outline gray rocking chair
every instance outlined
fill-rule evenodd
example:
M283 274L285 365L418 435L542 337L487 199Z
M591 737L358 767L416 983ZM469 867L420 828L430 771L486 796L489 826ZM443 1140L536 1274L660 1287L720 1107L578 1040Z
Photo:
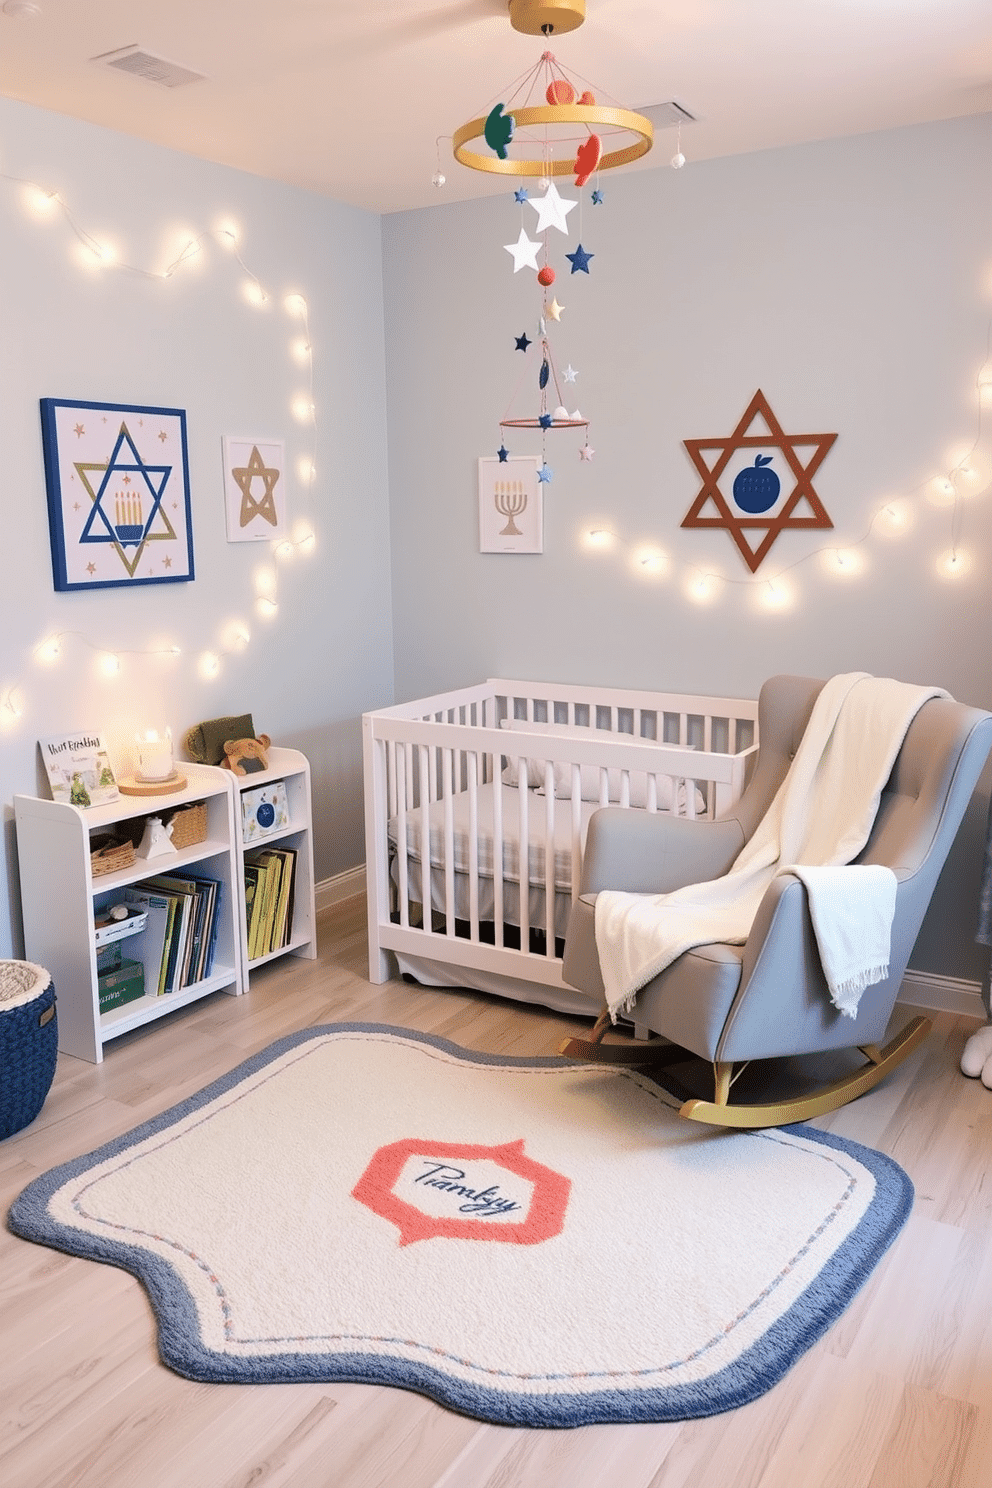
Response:
M745 945L707 944L686 952L636 994L635 1021L658 1036L647 1041L603 1042L611 1023L605 1011L588 1039L565 1040L559 1052L578 1058L627 1064L674 1063L696 1056L713 1063L714 1099L688 1099L680 1109L689 1118L724 1126L763 1127L807 1119L843 1105L875 1085L923 1041L931 1021L916 1016L886 1046L882 1044L904 972L938 876L992 746L992 714L944 698L926 701L910 726L881 799L871 836L856 862L890 866L898 881L888 977L863 993L855 1019L842 1015L831 1001L821 967L803 884L795 875L781 874L768 887ZM563 969L565 980L584 991L604 995L594 932L594 898L601 888L657 894L726 874L762 818L788 769L823 681L783 675L766 681L759 698L759 750L754 775L734 808L715 823L604 807L590 821L580 887L567 930ZM728 1099L735 1068L741 1062L858 1048L868 1062L808 1095L782 1102L735 1104Z

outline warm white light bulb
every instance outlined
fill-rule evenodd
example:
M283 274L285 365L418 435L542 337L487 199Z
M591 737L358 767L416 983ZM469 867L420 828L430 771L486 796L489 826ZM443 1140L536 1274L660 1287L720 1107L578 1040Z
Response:
M297 472L301 481L305 484L310 484L316 476L316 470L313 461L308 457L303 456L297 461Z
M198 668L200 675L207 680L216 677L220 670L220 659L215 652L204 652L199 659Z
M971 565L970 555L961 549L953 549L940 556L937 563L937 571L945 578L954 579L962 577L969 572Z
M261 285L255 280L250 280L245 282L243 289L243 293L246 300L251 304L259 308L267 302L267 297Z
M288 313L294 316L302 318L306 316L308 309L307 302L301 294L297 293L293 293L285 297L284 302L284 307Z
M761 606L769 611L781 611L791 607L793 600L793 596L790 586L779 579L773 579L760 586L758 590L758 599Z
M612 547L615 541L615 534L607 529L598 528L587 531L585 539L588 546L605 549Z
M716 594L716 582L712 575L701 574L689 582L687 586L687 593L692 600L697 603L708 603Z
M312 400L307 395L301 394L292 399L291 408L294 417L301 423L312 422L314 418L315 406Z
M58 204L60 199L57 192L50 192L41 187L32 185L25 189L25 201L32 214L38 217L46 217L50 215Z
M276 544L274 549L276 556L283 560L290 559L294 556L294 547L291 541L283 539Z
M292 354L297 361L302 364L307 364L311 358L311 345L306 337L299 337L292 342L291 347Z
M99 659L99 669L106 677L113 677L119 674L120 670L120 659L116 654L107 652L103 654Z
M278 605L274 599L266 596L260 596L256 602L256 609L259 615L265 619L270 619L274 617L278 611Z

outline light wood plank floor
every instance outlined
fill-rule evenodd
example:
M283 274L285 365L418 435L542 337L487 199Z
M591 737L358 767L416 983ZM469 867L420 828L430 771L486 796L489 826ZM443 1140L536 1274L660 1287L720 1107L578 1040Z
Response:
M593 1427L556 1433L491 1427L457 1416L412 1393L358 1385L214 1386L183 1381L158 1363L153 1319L142 1288L127 1274L0 1235L0 1482L7 1488L340 1488L497 1488L620 1485L638 1488L986 1488L992 1470L992 1092L960 1075L957 1060L974 1022L942 1014L925 1045L882 1087L819 1124L887 1151L908 1170L918 1193L907 1228L844 1316L774 1390L741 1411L685 1424ZM246 998L215 997L113 1043L100 1067L63 1056L44 1111L30 1128L0 1144L0 1201L4 1208L37 1173L99 1145L180 1100L282 1034L306 1025L352 1018L414 1027L478 1050L545 1055L580 1024L567 1018L474 994L430 991L395 983L373 988L365 977L364 900L353 900L322 915L318 961L287 960L263 969Z

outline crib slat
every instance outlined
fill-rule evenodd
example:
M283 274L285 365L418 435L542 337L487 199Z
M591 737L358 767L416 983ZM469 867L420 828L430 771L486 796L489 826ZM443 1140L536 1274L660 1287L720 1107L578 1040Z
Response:
M556 804L554 786L554 770L551 762L545 762L545 855L544 859L545 879L545 954L553 957L555 949L555 898L556 880L555 819Z
M480 755L468 755L467 776L469 807L469 840L467 845L469 880L469 932L471 941L478 942L479 938L479 834L478 811L478 789L481 760Z
M492 847L493 863L494 927L494 943L497 948L504 947L504 876L503 815L503 784L500 755L494 755L493 760L493 843Z
M452 795L453 751L449 749L441 749L441 787L443 806L443 858L445 921L445 933L450 939L455 937L455 881L453 803Z
M433 927L433 880L429 810L430 802L430 747L418 744L420 788L419 805L421 829L420 834L420 870L423 925L428 931Z
M397 743L396 748L397 753L400 757L396 777L397 811L398 822L397 829L398 884L400 924L404 927L409 927L409 896L407 803L408 799L407 786L408 749L405 745Z
M530 761L522 758L519 762L518 791L518 883L520 947L523 952L529 950L530 912L529 884L530 880L529 847L529 803L530 791L524 786L529 777Z

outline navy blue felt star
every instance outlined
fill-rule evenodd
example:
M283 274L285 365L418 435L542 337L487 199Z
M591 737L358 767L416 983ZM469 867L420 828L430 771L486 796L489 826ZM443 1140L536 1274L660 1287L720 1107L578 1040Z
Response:
M576 249L573 253L569 253L565 255L572 265L571 273L573 274L578 271L589 273L588 265L591 258L595 255L584 250L581 244L578 244Z
M516 202L521 204L529 200L529 194L526 187L519 187L514 193L514 197Z
M531 342L525 332L522 335L515 338L515 349L525 352Z
M591 193L592 203L597 205L602 203L604 199L602 191L598 188Z
M547 413L542 413L539 417L538 421L541 428L546 429L552 427L553 421L553 416Z
M505 446L502 443L501 446L497 452L499 461L501 463L507 463L509 452Z
M545 462L537 472L538 483L546 483L551 481L553 477L553 471Z

